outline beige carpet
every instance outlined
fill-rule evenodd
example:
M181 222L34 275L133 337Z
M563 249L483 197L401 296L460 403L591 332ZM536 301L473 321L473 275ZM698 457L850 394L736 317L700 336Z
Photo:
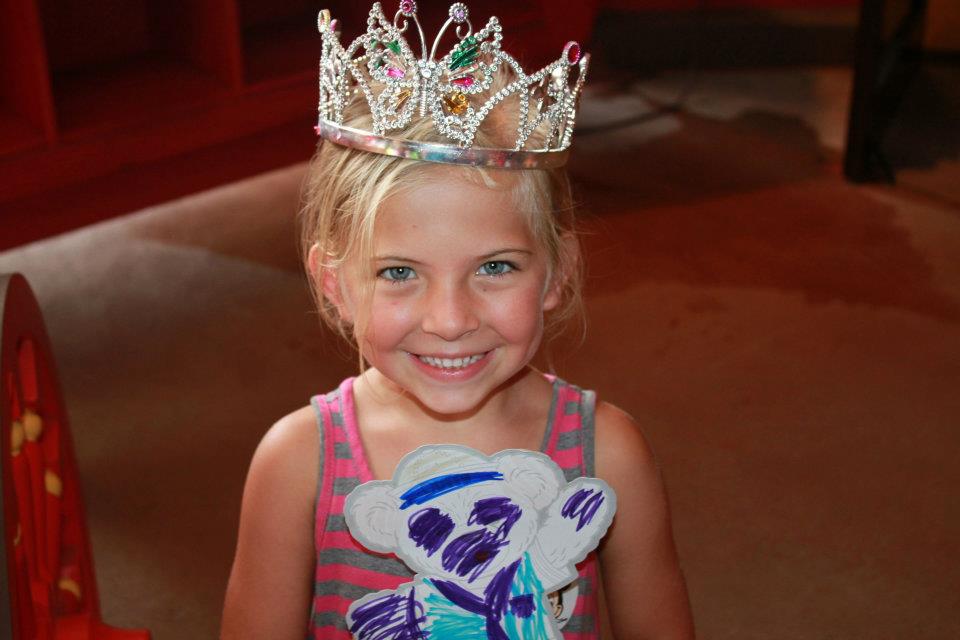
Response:
M683 115L658 116L636 126L581 137L573 168L587 211L584 227L589 267L589 337L575 352L557 344L558 373L619 404L639 418L661 459L671 496L675 531L701 638L960 638L958 452L960 438L960 208L949 199L907 187L854 187L843 182L837 169L850 75L834 68L708 74L699 81ZM243 478L254 445L271 422L352 372L352 362L319 327L297 261L293 221L302 164L0 255L0 270L26 273L39 296L57 356L81 466L105 618L112 624L150 627L158 640L214 638L233 547ZM625 91L598 85L586 99L581 126L600 125L673 96L688 80L669 76Z

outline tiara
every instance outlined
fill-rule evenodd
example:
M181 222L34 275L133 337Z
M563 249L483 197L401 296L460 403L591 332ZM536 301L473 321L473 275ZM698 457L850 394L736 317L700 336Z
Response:
M578 42L568 42L560 58L528 76L518 62L501 49L501 26L497 17L490 17L485 27L474 33L466 5L458 1L450 6L448 17L428 50L414 0L402 0L392 21L387 20L379 2L372 5L367 21L367 30L344 49L340 42L338 24L327 9L319 12L318 26L322 39L319 79L318 135L336 144L384 155L427 161L515 169L550 168L565 165L573 132L577 102L586 74L590 55L582 55ZM480 148L472 146L479 126L502 101L516 95L519 102L514 148ZM391 131L403 129L416 119L431 119L434 129L450 143L423 142L388 136ZM351 100L361 92L372 116L372 132L344 126L344 111ZM442 37L453 24L457 42L444 56L436 58ZM416 57L404 36L412 22L419 37L420 57ZM496 76L505 64L510 81L496 91L491 90ZM532 133L542 126L548 135L532 150Z

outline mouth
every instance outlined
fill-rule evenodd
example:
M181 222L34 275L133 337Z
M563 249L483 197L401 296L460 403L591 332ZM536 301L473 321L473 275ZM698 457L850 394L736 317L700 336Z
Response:
M452 358L438 357L425 355L413 354L420 361L429 366L437 369L450 371L464 369L474 364L484 358L488 352Z

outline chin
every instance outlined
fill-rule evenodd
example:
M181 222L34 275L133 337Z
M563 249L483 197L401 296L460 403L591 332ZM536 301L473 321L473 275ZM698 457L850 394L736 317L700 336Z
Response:
M439 389L426 392L417 392L417 390L410 390L411 395L422 405L434 413L451 416L469 413L474 410L485 400L489 393L465 392L452 392L448 390Z

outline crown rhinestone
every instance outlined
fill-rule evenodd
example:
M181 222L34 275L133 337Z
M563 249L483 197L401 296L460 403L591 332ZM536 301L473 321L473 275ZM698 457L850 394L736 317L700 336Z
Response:
M467 20L469 16L468 10L465 4L460 2L452 4L449 10L449 16L456 24L461 24Z
M318 25L322 40L320 65L317 133L326 140L365 151L421 160L516 169L556 167L566 163L578 101L586 74L589 58L576 42L568 42L559 58L536 72L528 75L516 60L501 49L502 31L498 18L492 16L482 28L474 31L466 5L460 1L451 5L448 19L428 48L414 0L400 0L398 14L388 21L379 2L373 4L366 21L366 31L344 48L329 11L319 12ZM510 117L516 136L513 147L494 149L471 148L478 130L488 116L509 98L516 106ZM425 143L403 138L402 131L417 119L429 119L436 131L446 138L449 143ZM344 126L346 110L355 103L365 104L373 120L369 132ZM455 32L455 40L445 54L437 51L448 29ZM394 130L398 137L384 137ZM419 55L411 46L419 43Z
M331 12L327 9L321 9L318 14L318 32L323 33L326 28L331 22Z

